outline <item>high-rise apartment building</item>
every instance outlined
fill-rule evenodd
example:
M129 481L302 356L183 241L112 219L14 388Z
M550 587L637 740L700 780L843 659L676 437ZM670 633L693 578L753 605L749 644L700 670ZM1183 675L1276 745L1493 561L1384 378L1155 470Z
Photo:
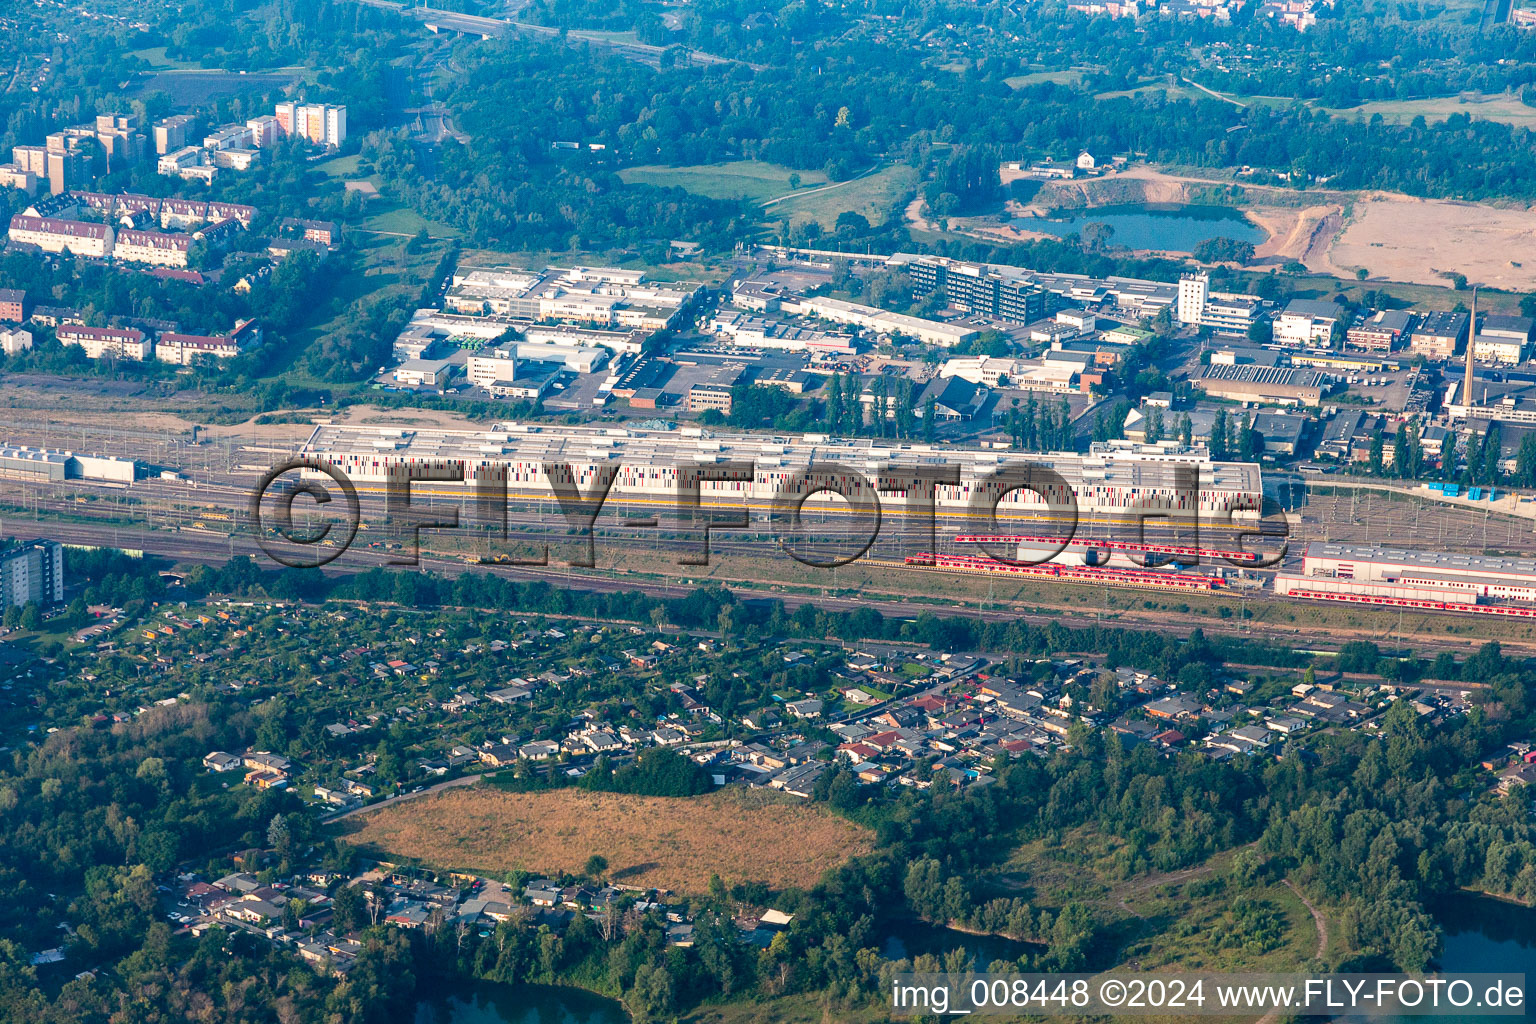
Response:
M319 145L340 146L345 140L347 133L347 107L322 104L297 104L290 101L276 104L274 115L281 134L301 137Z
M64 592L63 547L58 543L51 541L36 541L0 552L0 609L23 606L30 603L48 605L61 603Z

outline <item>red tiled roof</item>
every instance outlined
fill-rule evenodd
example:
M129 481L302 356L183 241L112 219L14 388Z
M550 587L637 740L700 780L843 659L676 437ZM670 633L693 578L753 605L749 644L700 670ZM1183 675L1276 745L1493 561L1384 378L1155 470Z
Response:
M25 231L61 235L77 238L104 239L109 229L106 225L89 222L27 216L23 213L12 216L9 228L13 231Z
M125 229L117 235L117 245L121 246L125 245L158 249L186 251L190 247L191 237L187 235L179 235L154 232L130 230Z
M135 328L120 329L73 325L68 325L57 328L57 336L61 338L86 338L109 339L136 342L142 341L144 337L143 332Z
M212 348L232 347L234 343L231 339L221 336L207 336L170 333L160 335L159 343L166 345L177 345L185 347L213 349Z

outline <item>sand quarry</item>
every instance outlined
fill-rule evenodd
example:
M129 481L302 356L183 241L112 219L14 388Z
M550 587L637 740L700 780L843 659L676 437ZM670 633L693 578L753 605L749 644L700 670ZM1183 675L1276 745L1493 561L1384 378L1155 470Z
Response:
M1326 254L1330 264L1349 275L1364 266L1371 278L1413 283L1445 285L1449 272L1460 272L1473 282L1512 291L1536 291L1536 210L1509 209L1445 200L1425 200L1399 196L1380 196L1355 204L1353 214Z
M1201 202L1199 192L1211 185L1240 185L1250 201L1242 210L1270 236L1257 246L1253 267L1298 262L1313 272L1352 280L1363 266L1372 280L1446 286L1452 272L1465 274L1470 281L1510 291L1536 291L1536 209L1509 205L1498 207L1452 200L1423 199L1389 193L1350 193L1321 190L1296 190L1170 174L1142 166L1100 177L1050 183L1033 204L1008 203L1007 216L1041 215L1058 206L1097 206L1128 202L1179 203ZM1006 242L1051 237L1016 225L1003 225L988 217L951 222L963 232ZM909 223L920 219L920 200L907 211ZM1005 182L1021 172L1004 170Z

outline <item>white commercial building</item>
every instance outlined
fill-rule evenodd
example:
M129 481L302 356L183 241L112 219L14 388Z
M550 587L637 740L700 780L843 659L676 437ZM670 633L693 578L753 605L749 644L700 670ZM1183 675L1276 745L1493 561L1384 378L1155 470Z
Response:
M1204 273L1182 275L1179 283L1176 315L1179 322L1188 325L1196 325L1200 323L1209 289L1209 275Z
M947 359L940 370L940 377L958 377L973 383L994 387L1004 386L1022 377L1027 365L1023 360L982 355Z
M711 321L711 330L718 336L736 346L745 348L807 352L823 357L848 357L856 354L855 339L849 335L832 333L786 323L732 310L724 310Z
M818 297L783 301L780 307L786 311L814 315L830 321L849 324L885 334L906 336L926 344L948 348L979 335L977 328L949 324L886 311L879 308L831 298Z
M1275 319L1273 329L1273 340L1279 344L1294 347L1303 347L1328 344L1331 340L1334 328L1340 321L1343 310L1338 304L1324 301L1298 299L1291 301Z
M466 362L466 378L476 386L489 389L492 385L503 382L510 383L517 380L517 359L509 355L471 355Z
M689 306L701 292L698 285L649 282L641 270L579 267L549 268L539 272L503 267L474 269L455 275L445 301L448 308L460 313L540 320L551 320L653 331L679 326Z
M1202 273L1181 275L1176 306L1176 318L1182 324L1209 328L1221 334L1245 334L1257 318L1263 307L1262 300L1255 296L1209 291L1209 274Z
M1473 358L1479 362L1503 363L1513 365L1524 361L1529 344L1528 340L1480 333L1473 340Z
M393 379L398 383L416 387L440 387L446 384L456 371L457 367L448 359L418 359L407 360L394 370Z

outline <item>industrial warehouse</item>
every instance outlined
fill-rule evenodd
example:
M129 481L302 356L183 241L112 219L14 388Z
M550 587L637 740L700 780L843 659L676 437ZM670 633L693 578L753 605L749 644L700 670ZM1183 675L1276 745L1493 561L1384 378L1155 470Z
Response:
M1253 463L1212 462L1204 449L1184 449L1174 445L1096 445L1089 454L1057 453L1027 456L983 448L956 448L809 434L796 436L717 434L696 427L673 431L647 431L589 426L550 426L510 423L488 432L397 429L318 425L300 453L343 471L360 491L381 490L390 472L420 464L447 464L462 476L449 482L416 483L412 493L464 494L464 486L480 479L505 484L512 498L548 500L555 496L544 466L560 466L561 487L573 484L584 497L612 476L608 500L617 504L658 505L676 502L679 467L737 471L742 479L706 480L699 485L701 507L773 509L778 502L810 500L817 511L864 510L876 499L883 514L901 514L908 504L927 506L919 476L958 472L958 483L936 485L933 503L940 518L967 516L973 508L995 509L998 519L1047 520L1089 515L1132 517L1157 513L1223 520L1257 515L1262 493L1261 468ZM1003 486L994 475L1032 469L1056 473L1056 478L1037 476L1031 487Z
M128 485L134 483L139 466L133 460L22 446L0 445L0 479L40 482L61 482L72 479Z
M1279 573L1275 579L1275 593L1285 596L1431 610L1473 611L1536 616L1536 560L1504 558L1470 554L1429 552L1356 545L1313 543L1306 547L1301 574ZM1524 606L1502 602L1526 602Z

